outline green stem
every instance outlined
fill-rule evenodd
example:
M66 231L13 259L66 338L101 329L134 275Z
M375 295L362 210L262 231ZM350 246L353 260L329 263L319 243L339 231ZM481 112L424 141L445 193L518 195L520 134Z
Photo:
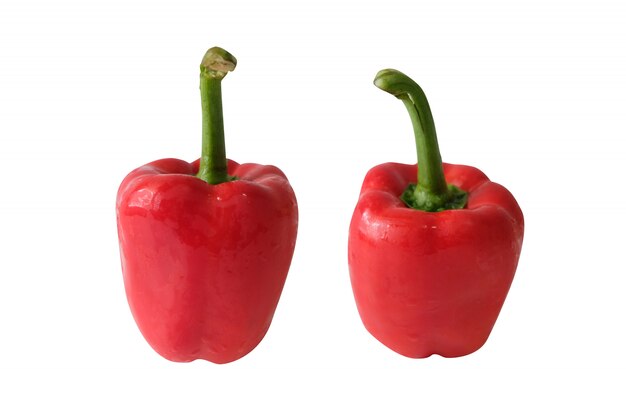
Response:
M221 82L228 72L234 70L236 65L236 58L222 48L214 47L207 51L202 60L200 67L200 86L202 110L202 152L200 160L200 165L197 177L211 184L219 184L230 180L227 171L227 161L225 151L224 129L222 105Z
M421 87L405 74L393 69L386 69L378 72L375 78L374 83L377 87L395 96L404 103L408 111L413 125L418 161L418 169L417 184L410 184L400 198L409 206L420 210L433 212L451 209L460 209L464 207L467 201L467 193L452 185L446 184L436 133L435 126L429 104Z

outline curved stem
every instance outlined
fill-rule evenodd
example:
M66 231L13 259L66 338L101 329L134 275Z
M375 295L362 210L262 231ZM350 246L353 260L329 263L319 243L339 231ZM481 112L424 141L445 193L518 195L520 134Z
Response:
M439 211L450 209L463 208L467 200L467 193L454 186L447 184L444 176L442 160L439 149L433 117L426 97L421 87L409 77L399 71L391 69L386 69L378 72L375 78L374 83L377 87L395 96L405 104L412 122L415 139L418 161L418 169L417 184L410 184L401 198L411 207L426 211Z
M200 165L197 177L211 184L217 184L229 181L225 148L224 127L222 105L221 82L228 72L234 70L236 65L236 58L220 47L213 47L207 51L202 60L200 67L200 86L202 110L202 152L200 160Z

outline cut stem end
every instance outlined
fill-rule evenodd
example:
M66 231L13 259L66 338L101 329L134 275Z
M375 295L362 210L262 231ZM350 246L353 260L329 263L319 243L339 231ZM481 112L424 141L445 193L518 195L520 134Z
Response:
M200 64L201 76L205 76L213 78L223 79L228 73L234 70L237 64L237 61L235 57L227 51L219 47L211 47L205 54Z

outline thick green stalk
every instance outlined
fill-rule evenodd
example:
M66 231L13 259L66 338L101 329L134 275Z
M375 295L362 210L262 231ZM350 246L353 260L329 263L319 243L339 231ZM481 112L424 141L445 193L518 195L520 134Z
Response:
M393 69L386 69L378 72L373 83L379 88L395 96L404 103L408 111L413 125L418 161L418 173L417 184L410 184L400 198L409 206L420 210L433 212L451 209L460 209L464 207L467 201L467 193L452 185L447 184L444 175L442 161L439 149L433 117L427 99L421 87L405 74Z
M236 66L236 59L228 52L218 47L213 47L206 52L200 66L200 86L202 110L202 152L200 160L200 165L197 177L211 184L219 184L230 180L227 171L227 162L225 150L224 125L223 120L221 82L228 72L234 70Z

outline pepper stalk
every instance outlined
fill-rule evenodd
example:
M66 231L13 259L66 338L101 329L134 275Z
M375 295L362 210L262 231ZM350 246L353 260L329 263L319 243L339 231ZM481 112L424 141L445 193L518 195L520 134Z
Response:
M228 72L235 70L237 60L233 55L219 47L213 47L206 52L200 65L200 85L202 112L202 152L197 177L211 184L219 184L233 179L227 174L227 162L225 149L224 126L222 104L221 82Z
M447 184L444 176L442 160L439 149L433 117L425 94L419 85L406 75L394 69L386 69L378 72L374 80L376 86L402 100L408 111L413 125L418 161L418 170L417 183L408 186L400 197L408 207L424 211L435 212L452 209L463 209L467 202L467 192L451 184Z

